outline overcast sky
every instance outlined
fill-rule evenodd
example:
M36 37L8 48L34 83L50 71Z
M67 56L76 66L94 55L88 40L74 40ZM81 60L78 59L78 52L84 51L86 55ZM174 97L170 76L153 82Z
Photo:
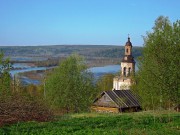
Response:
M156 18L161 15L168 16L171 22L177 21L180 17L180 0L0 0L0 46L13 45L44 45L77 44L110 45L124 45L127 40L128 33L130 35L133 45L143 46L143 40L141 36L146 34L147 31L151 31L154 24Z

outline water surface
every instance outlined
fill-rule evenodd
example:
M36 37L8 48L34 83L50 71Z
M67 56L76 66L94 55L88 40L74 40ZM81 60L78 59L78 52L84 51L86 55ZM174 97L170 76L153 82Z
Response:
M93 67L88 69L89 71L93 73L96 80L103 75L109 73L115 74L115 73L119 72L121 67L119 66L121 65L106 65L108 66L97 67ZM17 63L13 65L13 66L17 68L21 68L22 69L14 70L10 71L12 77L14 77L15 74L16 76L16 74L30 71L45 70L49 68L50 67L32 67L27 64L23 63ZM36 85L41 83L40 81L31 79L26 77L22 77L21 80L21 81L26 83L27 84L34 84ZM136 69L137 71L137 66Z

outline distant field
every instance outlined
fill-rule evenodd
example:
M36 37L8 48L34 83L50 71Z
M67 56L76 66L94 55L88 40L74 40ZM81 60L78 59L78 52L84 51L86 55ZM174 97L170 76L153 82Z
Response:
M72 114L56 117L56 121L50 122L45 122L41 123L33 122L20 123L9 126L5 126L0 129L0 134L6 134L11 135L18 134L22 135L26 134L35 134L42 135L46 134L57 135L180 135L180 114L176 112L170 112L166 111L164 112L141 112L135 113L113 114L106 114L90 113Z

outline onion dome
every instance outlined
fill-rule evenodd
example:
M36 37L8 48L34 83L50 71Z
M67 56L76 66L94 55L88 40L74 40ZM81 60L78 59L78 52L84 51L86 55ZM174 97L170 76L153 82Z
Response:
M132 48L132 43L130 41L130 37L128 37L128 41L127 41L125 46L131 46Z

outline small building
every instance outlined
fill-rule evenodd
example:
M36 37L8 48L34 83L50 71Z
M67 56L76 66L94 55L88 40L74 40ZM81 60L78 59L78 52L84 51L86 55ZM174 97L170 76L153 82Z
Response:
M140 111L141 109L140 102L140 98L134 93L130 90L112 90L108 91L105 91L101 93L99 97L94 100L93 105L91 109L97 112L111 112L115 113L122 112L127 112L125 111L131 112Z

